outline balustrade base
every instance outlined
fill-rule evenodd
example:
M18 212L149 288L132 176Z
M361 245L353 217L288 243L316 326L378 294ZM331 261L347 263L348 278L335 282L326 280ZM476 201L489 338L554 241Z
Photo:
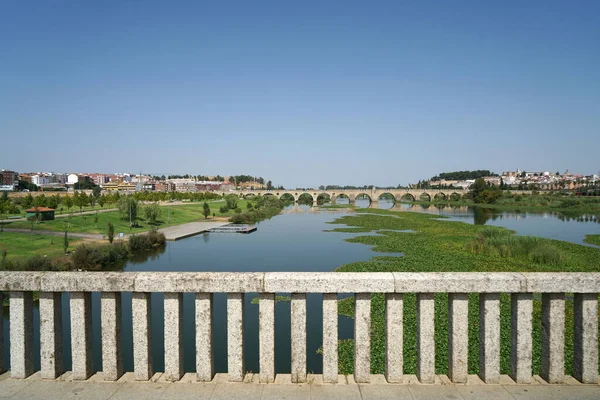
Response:
M549 385L536 375L530 384L516 384L506 375L501 375L499 384L485 384L475 375L469 375L466 384L452 384L446 375L436 375L435 384L420 384L415 375L405 375L403 384L388 384L383 375L371 375L371 384L357 384L351 375L340 375L337 384L323 383L322 375L308 374L306 384L292 384L290 374L278 374L274 383L267 384L259 383L259 375L250 373L246 375L244 382L230 383L228 374L216 374L211 382L196 382L196 373L186 373L179 382L167 382L163 373L156 373L149 383L136 381L133 373L127 373L115 382L106 382L102 373L97 373L86 381L76 381L72 379L72 373L68 372L55 380L42 380L39 372L25 379L10 378L10 373L0 374L0 393L2 398L21 399L37 398L52 399L65 398L74 393L80 398L153 398L200 398L205 399L242 398L249 400L268 398L305 399L324 399L339 398L360 400L390 398L475 398L514 399L526 397L538 400L551 399L585 399L600 398L600 385L581 384L569 376L563 385Z

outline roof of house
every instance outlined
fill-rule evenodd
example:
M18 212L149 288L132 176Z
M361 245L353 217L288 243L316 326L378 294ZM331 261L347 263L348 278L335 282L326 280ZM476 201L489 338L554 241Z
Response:
M24 211L27 212L38 212L51 211L55 211L55 209L44 207L33 207L35 208L31 208Z

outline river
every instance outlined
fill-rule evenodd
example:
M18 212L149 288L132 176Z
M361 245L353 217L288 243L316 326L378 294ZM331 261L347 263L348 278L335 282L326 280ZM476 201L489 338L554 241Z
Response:
M327 223L352 211L346 209L333 209L322 211L304 206L292 206L274 218L261 222L253 234L206 234L168 243L166 247L152 254L132 259L124 267L124 271L331 271L343 264L370 259L377 254L370 247L343 241L356 234L324 232L337 226ZM531 235L582 243L585 234L600 234L600 224L597 217L581 215L567 217L558 213L525 213L475 209L463 207L457 208L399 204L395 206L392 202L380 200L379 207L405 211L425 212L447 217L461 222L503 226L515 230L518 234ZM321 357L316 352L321 344L321 295L308 295L307 300L307 357L308 371L321 373ZM284 301L276 303L276 369L278 373L289 373L290 359L290 302ZM216 372L227 372L226 317L226 295L214 294L213 335L215 367ZM258 305L251 302L256 294L247 294L246 299L245 347L246 355L246 371L258 371ZM195 333L193 294L185 294L183 307L184 325L184 367L186 372L195 371L194 339ZM153 319L153 356L155 370L162 371L164 362L163 347L163 295L158 293L152 295ZM125 371L132 371L131 293L123 293L123 350ZM101 370L100 323L100 295L93 292L92 297L94 370ZM67 370L71 368L68 294L63 294L63 325L64 361ZM34 310L34 343L35 367L39 370L39 314L36 303ZM339 317L340 339L353 338L353 321L345 317ZM8 308L4 308L4 348L5 366L9 360ZM357 207L369 207L368 200L358 200Z

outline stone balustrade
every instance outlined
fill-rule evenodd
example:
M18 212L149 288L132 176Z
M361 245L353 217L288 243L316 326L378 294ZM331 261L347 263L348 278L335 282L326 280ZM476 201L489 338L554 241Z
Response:
M244 363L244 298L247 293L259 293L259 378L264 384L275 380L275 293L291 293L291 382L301 383L307 380L306 293L323 293L323 380L334 384L338 379L338 294L355 294L354 338L355 342L354 378L359 384L370 381L371 293L385 294L386 307L386 380L398 384L403 379L403 294L416 293L418 380L423 383L433 383L435 377L434 294L448 293L448 377L454 384L467 381L468 337L468 294L479 293L479 375L485 383L498 383L500 378L500 293L511 293L511 376L516 383L529 383L532 379L532 322L534 294L542 294L542 378L551 384L564 382L565 310L565 294L574 294L574 343L573 376L582 383L598 383L598 294L600 290L600 273L343 273L275 272L271 273L155 272L122 273L118 272L0 272L0 304L5 291L10 293L10 369L12 378L25 378L34 373L33 319L32 315L34 292L39 292L41 377L54 380L62 374L62 292L69 292L73 380L86 380L92 375L92 340L101 340L103 373L104 380L116 381L123 373L123 357L121 333L121 292L132 292L133 360L135 380L150 380L153 374L151 348L153 340L164 340L165 362L164 375L167 380L178 381L183 375L183 352L193 350L183 348L182 293L195 293L196 345L196 376L199 381L210 381L214 375L211 327L213 293L227 293L228 376L230 381L243 381L246 371ZM151 335L151 293L164 293L164 339ZM101 338L93 338L91 324L91 292L101 293ZM4 371L2 360L2 318L0 318L0 373Z

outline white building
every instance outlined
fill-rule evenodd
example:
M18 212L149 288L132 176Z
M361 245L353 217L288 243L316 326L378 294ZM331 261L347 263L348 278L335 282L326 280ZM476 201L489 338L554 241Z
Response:
M77 183L78 183L79 180L78 175L74 174L69 174L67 178L67 184L73 185Z

